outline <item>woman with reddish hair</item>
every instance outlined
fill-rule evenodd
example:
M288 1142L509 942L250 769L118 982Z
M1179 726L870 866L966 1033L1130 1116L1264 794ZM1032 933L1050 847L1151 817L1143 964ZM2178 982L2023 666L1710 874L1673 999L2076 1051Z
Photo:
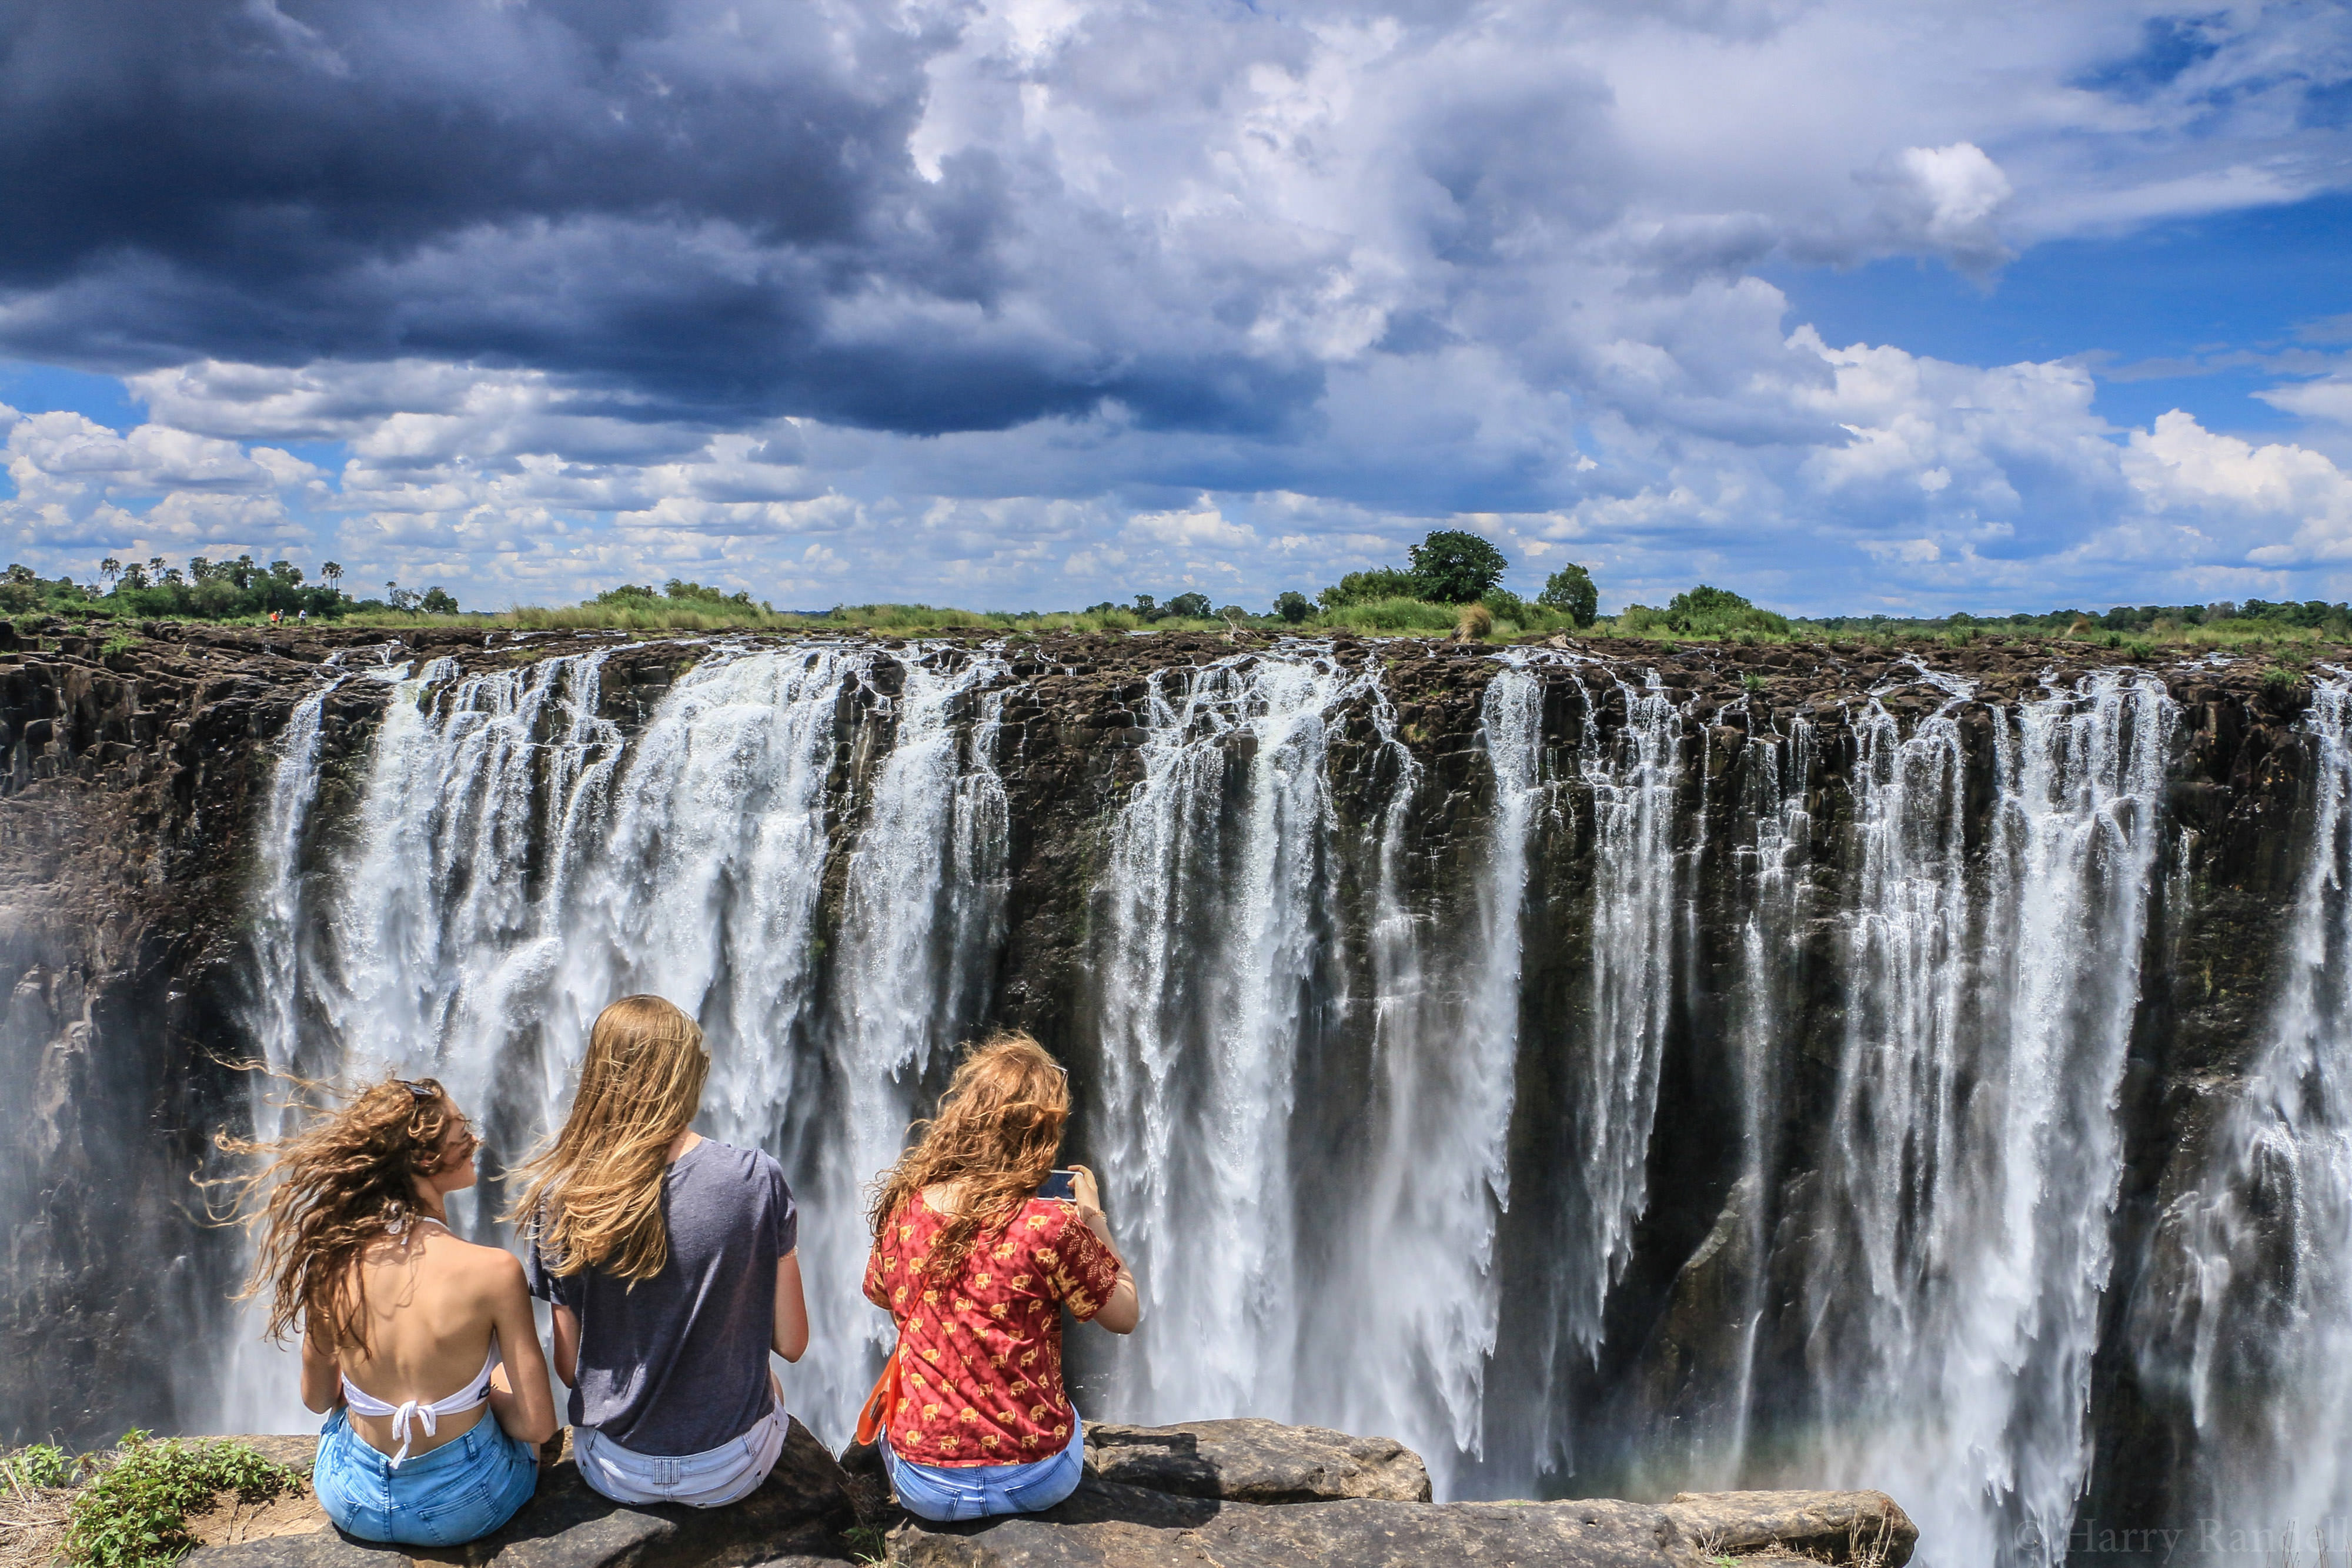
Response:
M1028 1035L1003 1034L969 1052L917 1143L880 1178L869 1217L875 1238L864 1284L867 1299L893 1314L900 1337L868 1406L868 1426L878 1427L884 1462L903 1507L938 1521L1049 1509L1076 1488L1083 1466L1083 1426L1062 1380L1062 1310L1124 1335L1140 1317L1136 1287L1110 1237L1093 1173L1076 1166L1069 1200L1036 1196L1053 1167L1070 1111L1066 1072Z

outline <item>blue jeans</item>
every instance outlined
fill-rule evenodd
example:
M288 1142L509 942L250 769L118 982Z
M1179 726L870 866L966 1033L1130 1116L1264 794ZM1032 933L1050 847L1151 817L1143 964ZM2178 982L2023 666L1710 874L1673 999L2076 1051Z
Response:
M910 1512L938 1523L1046 1510L1066 1499L1078 1486L1084 1470L1083 1422L1073 1410L1073 1432L1065 1449L1047 1459L1015 1465L954 1467L929 1466L899 1459L885 1435L880 1448L886 1469L901 1505Z
M475 1426L455 1439L392 1468L389 1458L352 1429L340 1407L324 1425L313 1471L313 1489L323 1511L344 1532L368 1542L448 1547L477 1540L503 1525L533 1494L539 1471L533 1448L504 1433L494 1414L486 1410Z

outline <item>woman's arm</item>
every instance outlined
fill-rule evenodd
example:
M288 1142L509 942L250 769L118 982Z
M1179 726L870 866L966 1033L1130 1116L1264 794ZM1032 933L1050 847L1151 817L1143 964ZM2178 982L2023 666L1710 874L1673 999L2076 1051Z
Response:
M1089 1167L1075 1165L1073 1187L1077 1212L1083 1225L1099 1239L1118 1264L1117 1281L1109 1296L1091 1321L1121 1336L1133 1332L1139 1322L1139 1301L1133 1278L1109 1233L1106 1217L1100 1206L1098 1183Z
M800 1267L796 1249L779 1259L775 1290L772 1348L788 1363L796 1363L807 1348L810 1332Z
M492 1262L491 1315L504 1364L492 1377L488 1398L493 1414L509 1435L533 1447L543 1444L559 1430L544 1361L520 1262L502 1252Z
M554 1371L567 1387L577 1387L577 1360L581 1337L580 1324L575 1313L569 1307L551 1303L551 1313L552 1330Z
M301 1344L300 1364L300 1392L305 1407L315 1414L324 1414L343 1404L338 1357L321 1347L314 1333L306 1333Z

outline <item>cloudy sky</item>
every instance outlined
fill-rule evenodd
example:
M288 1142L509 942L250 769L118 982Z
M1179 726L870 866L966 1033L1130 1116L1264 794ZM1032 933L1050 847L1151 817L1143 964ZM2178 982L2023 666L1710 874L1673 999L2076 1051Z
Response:
M5 0L0 12L0 422L9 453L0 553L88 579L100 556L339 559L352 585L448 586L471 608L568 601L616 582L688 575L796 608L881 600L1039 609L1193 588L1246 606L1391 560L1433 526L1489 534L1529 592L1562 561L1591 566L1612 606L1710 580L1790 611L2002 609L2352 593L2352 10L2338 0L2173 9L2126 0Z

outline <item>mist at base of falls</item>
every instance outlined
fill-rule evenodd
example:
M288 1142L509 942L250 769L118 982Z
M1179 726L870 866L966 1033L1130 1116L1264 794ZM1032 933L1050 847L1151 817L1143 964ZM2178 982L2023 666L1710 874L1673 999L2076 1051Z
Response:
M838 1442L887 1344L887 1322L859 1297L866 1187L941 1089L959 1043L1002 1023L1031 1028L1070 1065L1078 1104L1066 1156L1094 1164L1144 1298L1139 1333L1073 1337L1079 1402L1091 1420L1160 1422L1250 1414L1397 1437L1426 1457L1441 1498L1851 1484L1889 1490L1922 1525L1922 1559L1943 1568L2061 1559L2099 1450L2095 1382L2117 1356L2184 1390L2235 1458L2191 1475L2225 1507L2352 1512L2352 699L2330 685L2305 721L2322 759L2284 992L2266 1002L2260 1063L2197 1186L2171 1200L2158 1246L2172 1272L2116 1278L2133 1050L2195 897L2191 842L2169 807L2183 717L2159 680L2114 670L1988 705L1962 679L1918 672L1933 700L1898 713L1864 697L1825 741L1818 718L1743 699L1701 713L1648 671L1539 650L1454 660L1458 723L1399 699L1377 652L1304 645L1156 668L1120 695L1123 738L1093 771L1035 762L1030 678L992 651L814 644L705 649L631 727L606 716L605 651L469 674L450 661L336 674L389 693L366 744L333 757L310 703L281 736L252 913L256 1045L273 1066L308 1075L437 1074L509 1164L558 1122L595 1011L618 995L655 990L700 1017L715 1060L699 1129L778 1155L800 1199L813 1345L782 1376L790 1408ZM302 1427L290 1372L235 1332L213 1347L230 1427ZM479 1239L501 1239L490 1181L454 1218Z

